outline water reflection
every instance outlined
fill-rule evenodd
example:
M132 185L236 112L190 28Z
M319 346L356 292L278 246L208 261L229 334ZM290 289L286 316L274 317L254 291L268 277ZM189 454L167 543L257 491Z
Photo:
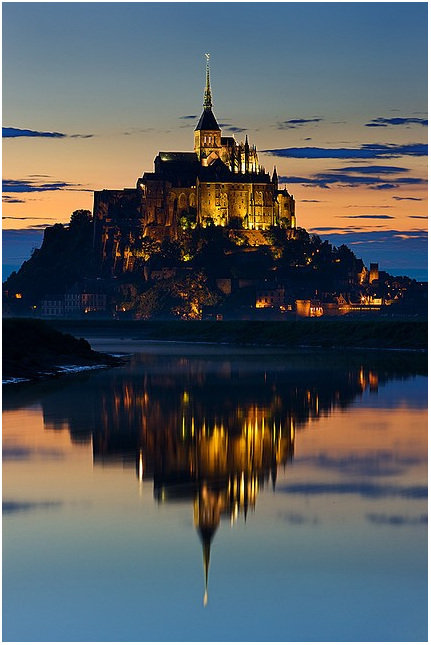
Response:
M23 406L23 400L41 402L45 429L56 431L67 428L75 442L91 442L95 465L121 464L134 469L139 481L150 480L154 483L154 497L160 503L189 499L196 528L201 539L205 580L204 605L208 599L208 577L211 545L222 518L234 523L240 516L246 521L248 513L255 508L258 492L270 484L275 489L279 469L287 470L294 457L296 435L313 422L337 409L346 409L366 392L373 394L389 380L424 372L425 367L420 357L406 369L406 357L382 361L354 355L339 357L305 353L286 357L266 356L203 357L134 355L127 367L57 382L19 388L5 394L5 409Z

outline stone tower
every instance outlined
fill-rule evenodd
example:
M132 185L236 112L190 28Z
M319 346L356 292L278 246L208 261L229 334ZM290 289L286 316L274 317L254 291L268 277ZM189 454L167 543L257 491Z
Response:
M206 82L204 94L203 111L195 130L194 135L194 150L202 164L207 165L220 156L221 146L221 130L212 111L212 100L210 84L209 54L205 54L206 58Z

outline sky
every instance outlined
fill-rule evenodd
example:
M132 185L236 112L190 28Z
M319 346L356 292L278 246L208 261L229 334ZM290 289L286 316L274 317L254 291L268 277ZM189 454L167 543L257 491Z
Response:
M367 265L374 260L389 273L427 279L427 3L307 3L210 3L32 3L3 2L3 279L29 257L31 250L41 244L44 228L57 222L67 223L74 209L92 209L93 190L133 187L144 171L151 171L158 151L192 151L193 131L202 109L205 74L205 52L210 52L213 110L225 136L246 137L257 146L260 161L270 173L275 164L282 183L296 199L297 224L337 245L346 243Z

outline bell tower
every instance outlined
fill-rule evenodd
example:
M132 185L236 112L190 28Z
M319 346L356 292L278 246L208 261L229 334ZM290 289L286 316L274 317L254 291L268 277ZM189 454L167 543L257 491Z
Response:
M221 131L212 110L212 99L210 83L210 70L209 61L210 55L205 53L206 61L206 80L203 105L203 112L195 129L194 136L194 150L203 165L208 165L213 160L219 156L221 149Z

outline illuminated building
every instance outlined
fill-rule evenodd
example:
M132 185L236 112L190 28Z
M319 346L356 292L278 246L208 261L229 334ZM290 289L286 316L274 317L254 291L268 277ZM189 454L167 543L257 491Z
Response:
M370 265L369 280L370 284L374 282L379 280L379 267L378 263L371 263Z
M194 150L190 152L159 152L155 159L153 172L146 172L137 181L135 188L120 190L108 190L96 191L94 195L94 238L96 250L105 268L113 267L114 271L126 271L132 267L131 245L144 236L162 240L167 237L176 238L182 228L213 224L227 227L242 228L246 231L267 229L271 226L282 226L287 229L296 229L295 201L286 189L279 190L276 168L271 177L259 163L256 147L250 144L247 135L244 142L237 143L233 136L224 137L212 109L212 97L209 72L209 55L207 55L206 80L202 113L194 132Z

